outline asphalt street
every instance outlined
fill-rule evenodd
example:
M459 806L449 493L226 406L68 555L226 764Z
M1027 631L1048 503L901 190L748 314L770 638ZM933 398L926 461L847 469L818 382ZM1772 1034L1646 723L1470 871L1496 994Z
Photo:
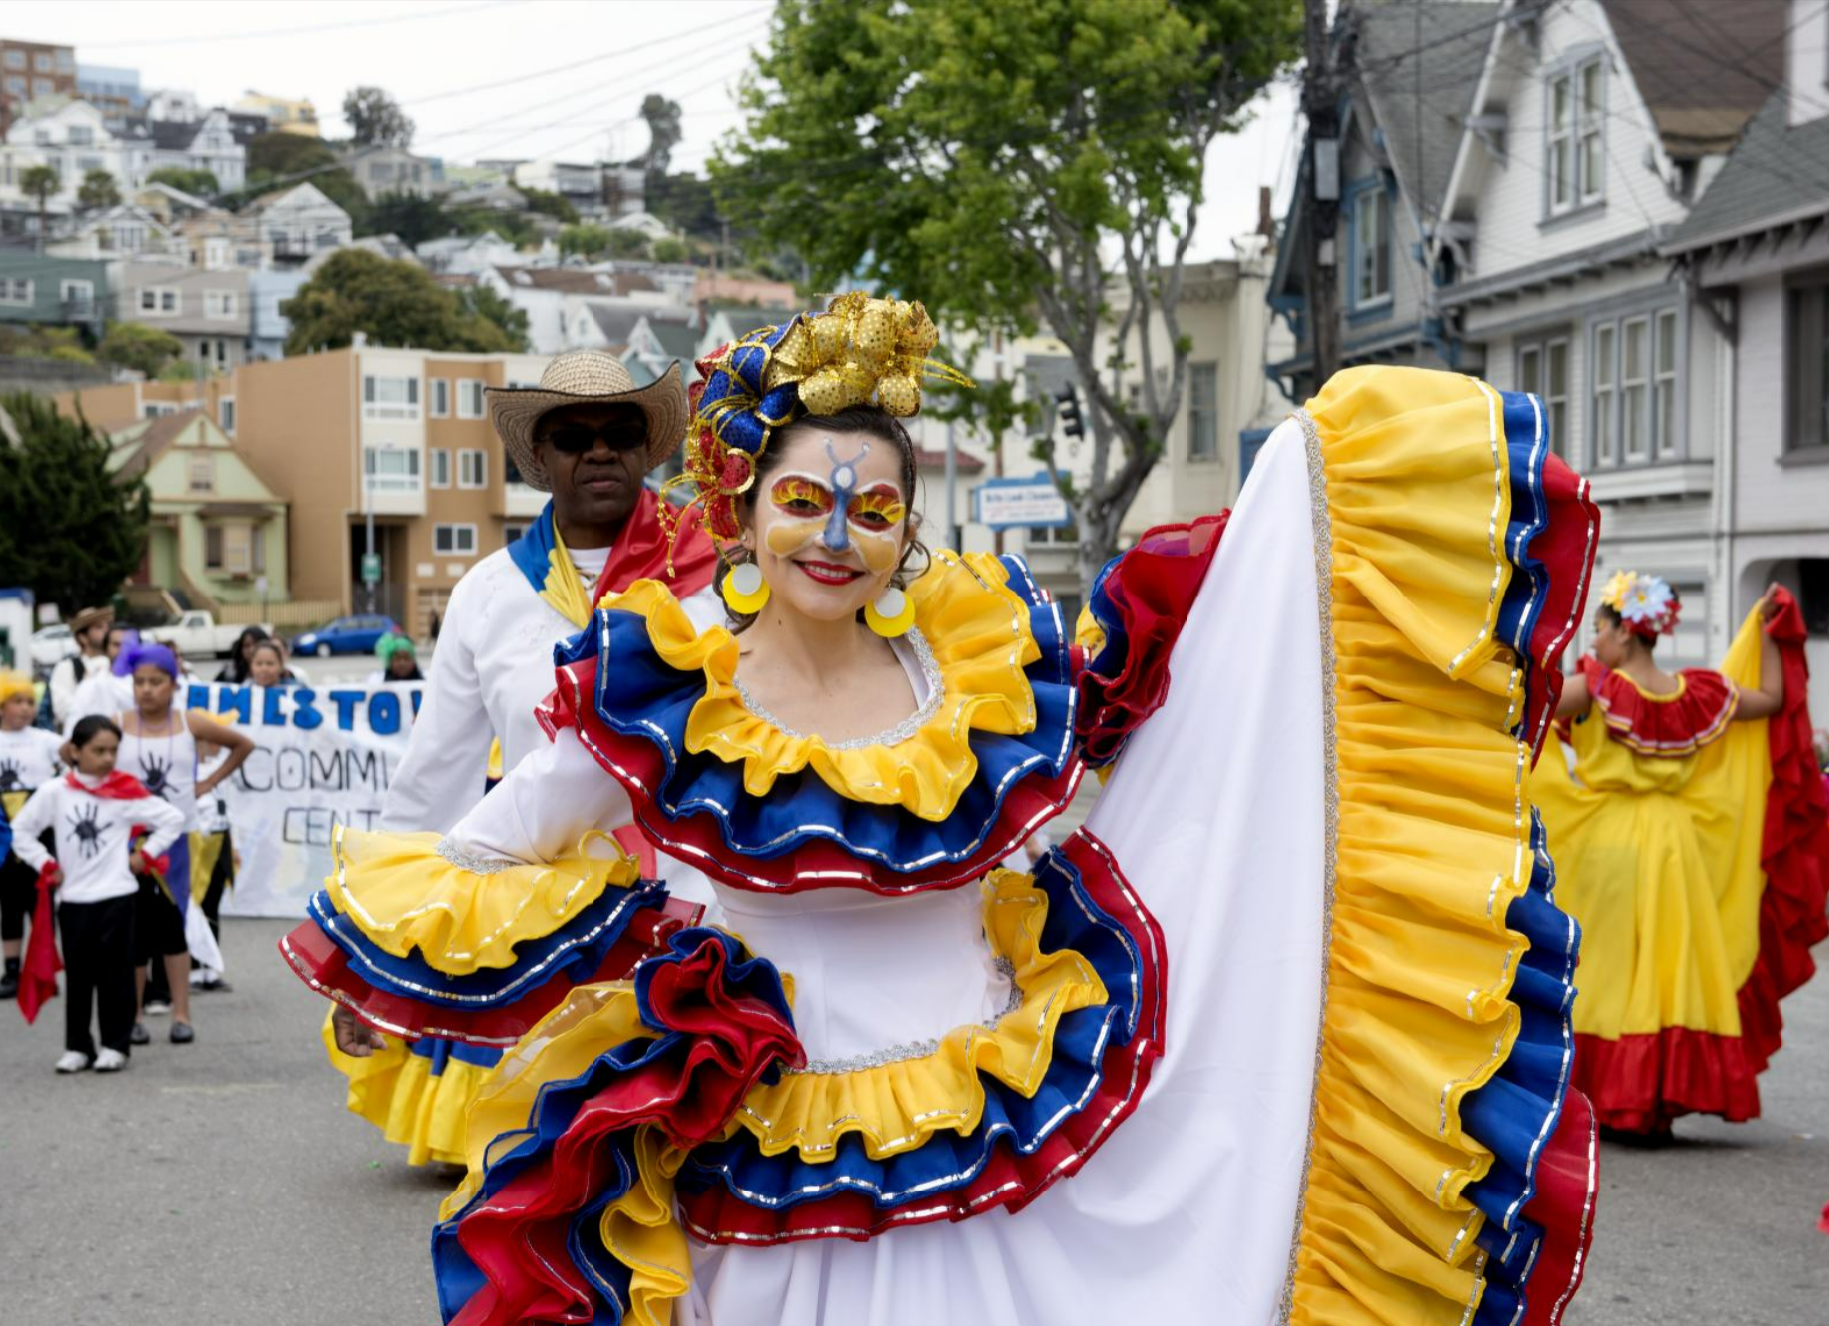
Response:
M164 1018L150 1023L156 1039L118 1077L56 1077L50 1068L60 1048L61 1004L53 1002L33 1028L0 1005L0 1322L8 1326L242 1326L411 1326L436 1322L426 1238L447 1178L406 1166L399 1151L342 1110L341 1080L327 1066L317 1037L324 1006L289 975L273 950L283 922L230 920L224 928L234 990L196 999L197 1042L184 1048L166 1042ZM1566 1320L1573 1326L1814 1326L1829 1321L1829 1238L1815 1230L1816 1215L1829 1197L1829 983L1827 976L1787 1002L1787 1047L1764 1079L1765 1119L1746 1126L1682 1122L1677 1145L1658 1151L1605 1148L1596 1244L1587 1283Z

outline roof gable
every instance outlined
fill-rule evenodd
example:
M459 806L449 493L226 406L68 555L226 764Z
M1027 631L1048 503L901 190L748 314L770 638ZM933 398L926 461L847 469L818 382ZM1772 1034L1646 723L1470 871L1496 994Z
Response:
M1674 158L1726 152L1783 78L1787 6L1778 0L1638 0L1601 0L1619 47L1667 150Z

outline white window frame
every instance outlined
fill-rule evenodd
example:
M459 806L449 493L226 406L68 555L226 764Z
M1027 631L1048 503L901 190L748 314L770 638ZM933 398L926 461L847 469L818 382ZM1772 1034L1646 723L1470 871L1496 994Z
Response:
M79 301L92 304L94 297L94 284L91 280L65 279L60 282L60 300L66 303Z
M1378 308L1392 303L1392 249L1390 197L1381 180L1355 194L1353 199L1351 225L1353 289L1352 305L1355 310ZM1373 278L1373 288L1367 289L1368 272ZM1366 261L1373 253L1378 260L1374 263Z
M1554 218L1603 201L1606 166L1604 125L1607 88L1604 53L1594 53L1555 71L1546 80L1544 109L1544 167L1546 214ZM1558 93L1564 97L1564 115L1558 116ZM1557 196L1561 188L1566 188L1566 195Z
M1617 322L1603 322L1595 325L1590 332L1591 427L1590 434L1593 439L1592 462L1593 466L1613 466L1618 463L1615 409L1618 395L1616 374L1618 333Z
M476 523L440 523L434 525L434 555L442 557L476 557L478 529Z
M430 418L445 418L450 416L450 380L442 378L430 378L429 383L429 408Z
M1651 378L1651 322L1647 314L1621 319L1619 336L1620 442L1621 465L1642 465L1651 459L1652 407L1650 386ZM1640 359L1635 369L1629 362L1629 352L1636 333Z
M1674 460L1679 454L1677 430L1678 394L1681 389L1677 367L1680 361L1682 327L1676 308L1658 309L1652 316L1651 378L1652 382L1652 455L1655 460ZM1667 351L1669 367L1664 364Z
M1684 379L1686 322L1680 305L1635 306L1588 321L1590 432L1595 440L1587 459L1590 468L1635 467L1684 460L1686 453ZM1628 340L1636 338L1641 358L1635 368L1628 363ZM1661 342L1670 348L1670 368L1658 368Z
M18 307L31 307L35 302L35 280L21 278L0 279L0 304Z
M215 458L207 452L193 452L188 456L186 470L187 492L191 494L207 494L215 491Z
M370 374L363 375L363 410L365 418L392 420L418 420L421 416L419 378L413 375ZM384 400L382 384L396 384L403 399Z
M141 287L139 294L139 312L144 315L161 316L176 316L180 311L179 292L171 287L154 287Z
M429 459L428 486L434 489L447 489L451 487L452 474L451 453L448 448L431 448L428 453Z
M420 489L420 454L417 448L394 448L370 446L365 448L365 477L368 491L374 493L418 493ZM396 464L393 458L401 458L401 463Z
M1571 438L1568 432L1571 339L1566 332L1519 341L1517 348L1517 383L1519 389L1536 395L1542 402L1553 453L1566 459L1570 457ZM1563 380L1559 391L1554 388L1551 379L1551 365L1560 354Z
M1207 464L1219 460L1217 399L1218 393L1217 362L1209 361L1201 363L1189 363L1187 410L1187 457L1190 463Z
M225 320L235 318L237 313L237 302L236 291L212 290L204 291L205 317L209 319Z
M460 378L456 380L456 417L462 419L480 419L485 416L484 393L486 382L481 379Z
M236 430L236 399L232 396L219 398L217 411L218 425L226 436L234 437Z
M488 487L488 456L486 451L481 449L459 449L457 453L457 487L461 489L481 489Z

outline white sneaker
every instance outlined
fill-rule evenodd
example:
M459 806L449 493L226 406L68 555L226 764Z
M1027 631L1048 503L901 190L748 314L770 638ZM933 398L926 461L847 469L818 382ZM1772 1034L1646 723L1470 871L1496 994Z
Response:
M104 1047L99 1051L94 1064L94 1071L101 1073L117 1072L123 1070L129 1062L126 1055L115 1049Z
M87 1070L91 1067L91 1059L85 1053L67 1049L54 1064L56 1072L60 1074L72 1074Z
M169 1014L171 1010L171 1004L167 1001L155 999L145 1001L142 1012L147 1016L156 1016Z

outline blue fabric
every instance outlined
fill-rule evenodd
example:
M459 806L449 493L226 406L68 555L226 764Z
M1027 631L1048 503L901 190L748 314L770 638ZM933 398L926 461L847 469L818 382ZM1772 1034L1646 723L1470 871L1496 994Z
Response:
M1011 789L1030 776L1057 777L1075 755L1071 737L1079 699L1072 680L1068 641L1057 607L1045 597L1020 559L1005 557L1010 589L1027 605L1041 657L1026 669L1038 712L1035 729L1018 737L973 730L969 740L979 768L953 813L940 823L922 819L896 807L848 801L809 770L780 778L765 799L744 792L742 765L686 749L685 730L693 708L706 692L703 672L675 670L654 653L643 616L613 608L599 610L593 627L557 649L560 667L595 655L599 662L593 707L603 723L618 734L648 741L659 753L668 771L654 791L656 809L669 820L700 812L712 815L728 848L755 861L776 858L819 839L894 871L908 872L966 858L983 846Z
M1505 538L1506 557L1515 568L1498 611L1497 636L1511 646L1524 673L1526 689L1537 690L1543 685L1530 647L1550 586L1550 574L1544 563L1530 554L1531 544L1549 527L1550 511L1544 488L1544 469L1551 451L1546 412L1537 398L1525 393L1501 392L1503 425L1508 456L1511 515ZM1512 733L1533 740L1535 735L1524 732L1529 713L1521 713Z
M558 975L575 984L590 979L638 910L661 905L667 895L661 883L643 880L628 889L609 885L598 899L562 927L545 936L517 944L512 966L479 970L467 976L451 976L432 969L415 950L404 959L384 952L363 934L353 920L336 909L327 891L320 890L308 903L308 913L326 935L344 951L352 965L370 985L432 1005L475 1009L511 1004Z
M182 918L188 919L188 910L191 903L191 861L189 833L181 833L166 852L167 868L164 877L167 889Z
M740 1131L727 1141L695 1147L677 1179L682 1192L722 1185L739 1200L764 1208L783 1208L848 1189L866 1194L884 1210L968 1185L983 1171L1000 1141L1024 1154L1034 1153L1069 1117L1081 1110L1101 1084L1106 1050L1128 1044L1137 1031L1142 957L1135 937L1090 898L1077 869L1060 852L1050 852L1037 865L1034 878L1050 901L1040 943L1044 952L1075 949L1093 965L1108 990L1109 1003L1066 1013L1058 1023L1050 1065L1033 1098L1026 1098L993 1078L981 1077L986 1097L981 1123L968 1135L941 1129L918 1148L880 1161L868 1157L865 1139L854 1133L842 1137L831 1160L808 1164L795 1151L765 1157L750 1132Z
M751 342L732 348L728 368L716 368L708 378L697 409L708 418L715 436L727 447L757 456L766 444L771 428L787 424L800 410L797 382L790 382L765 391L766 370L772 350L798 322L798 316Z
M505 1052L502 1048L476 1046L435 1037L422 1037L408 1043L409 1054L430 1060L429 1073L435 1078L443 1075L449 1063L454 1061L485 1069L493 1068L501 1059Z
M544 591L551 565L551 554L556 546L554 535L554 507L550 498L539 516L521 537L508 546L509 555L537 595Z
M700 927L677 932L663 953L644 962L637 971L633 989L642 1021L662 1034L607 1047L582 1074L572 1079L545 1083L538 1093L526 1128L496 1138L488 1149L481 1187L461 1211L434 1226L432 1254L442 1316L450 1322L486 1282L463 1248L456 1231L467 1213L491 1198L524 1171L529 1162L550 1151L575 1120L581 1108L616 1078L670 1058L682 1058L692 1049L693 1035L669 1029L649 1005L649 992L660 967L679 963L709 943L724 950L723 986L732 997L760 999L791 1027L792 1018L781 976L771 963L750 955L735 938L723 932ZM623 1130L600 1141L612 1166L610 1182L572 1219L567 1243L577 1264L599 1287L592 1322L620 1323L630 1274L602 1245L598 1225L604 1208L625 1193L636 1178L632 1130Z

